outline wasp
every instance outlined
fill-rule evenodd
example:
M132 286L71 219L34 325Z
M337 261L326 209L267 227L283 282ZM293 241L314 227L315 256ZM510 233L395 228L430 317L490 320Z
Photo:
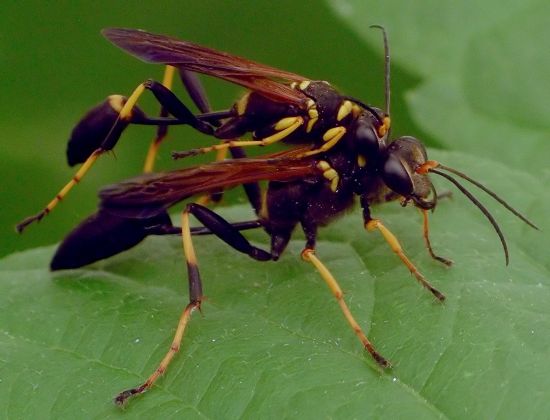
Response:
M193 312L202 307L203 288L195 251L193 235L213 234L234 249L258 261L277 261L285 249L298 226L306 236L301 258L315 268L336 299L347 322L373 360L383 368L391 367L390 362L376 350L347 306L342 290L337 281L316 253L318 230L342 214L358 201L362 209L363 226L368 231L378 231L391 249L419 283L439 301L445 300L445 295L430 283L406 255L398 239L380 219L373 217L371 207L375 204L399 200L403 206L412 205L422 211L424 224L423 235L428 252L435 259L449 266L451 261L434 253L429 241L428 214L438 205L438 194L429 176L436 175L449 181L479 209L494 228L501 242L507 265L509 260L508 248L503 233L492 215L464 185L461 180L468 182L488 194L513 214L533 228L538 228L489 188L460 171L428 158L428 153L421 141L411 136L389 139L389 47L384 31L384 42L386 54L386 102L384 110L364 105L357 101L340 97L340 105L333 107L337 118L346 101L351 102L351 110L336 127L324 128L314 136L313 127L326 121L320 115L308 133L310 105L294 108L295 103L287 104L286 110L295 109L304 122L293 131L304 136L301 144L287 150L253 158L242 157L164 172L150 172L103 188L99 193L99 210L79 225L62 242L52 260L51 270L79 267L116 254L132 247L149 235L179 234L182 238L189 288L189 302L183 310L170 348L155 370L142 384L119 393L115 398L116 404L123 405L129 398L147 391L166 370L180 347L186 328ZM174 58L182 41L133 30L110 29L105 32L108 38L133 53L153 61L178 65ZM212 209L192 201L194 196L243 185L256 215L256 220L229 221ZM278 129L272 124L260 124L238 103L233 113L222 119L218 128L240 126ZM256 70L223 73L225 78L249 83L251 87L276 83L260 76L261 68ZM241 231L254 228L263 228L270 241L269 249L253 245ZM189 199L182 212L180 226L174 226L167 214L171 207ZM210 62L219 74L221 68L228 69L227 54L219 53L219 61ZM343 134L333 143L323 138L323 133L339 127ZM307 87L277 83L278 89L303 94ZM260 90L252 90L247 99L262 96L261 101L279 103ZM258 183L266 181L268 186L263 194L250 193L260 189ZM186 64L185 70L197 72L205 69ZM190 227L190 216L198 220L202 226ZM271 119L281 121L279 113ZM317 97L316 108L323 102Z
M390 125L389 116L355 98L341 94L326 81L318 81L189 42L140 30L112 28L101 31L112 43L138 58L151 63L168 65L163 83L148 79L139 85L129 97L111 95L103 102L87 112L73 129L67 145L67 161L70 166L82 164L74 176L40 212L27 218L16 226L20 233L30 224L40 220L52 210L85 175L101 154L113 149L129 124L157 125L159 129L146 157L145 172L150 172L159 146L165 137L168 125L188 125L203 133L222 140L222 144L176 153L175 158L230 149L234 157L242 157L241 147L266 146L280 141L309 145L308 150L303 150L302 156L310 156L328 151L344 138L353 138L353 143L362 157L372 155L381 143L386 141ZM227 110L212 111L204 90L197 76L197 72L233 83L248 89L247 93ZM196 115L170 90L175 68L179 71L181 79L191 98L201 113ZM156 118L146 115L137 105L138 100L146 90L151 91L162 107L161 115ZM252 134L252 140L239 140L244 134Z

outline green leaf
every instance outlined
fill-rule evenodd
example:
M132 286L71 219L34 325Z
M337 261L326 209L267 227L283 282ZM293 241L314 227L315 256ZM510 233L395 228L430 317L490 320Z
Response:
M202 314L194 314L184 337L183 346L167 372L150 392L131 401L124 412L142 417L231 418L241 417L278 418L358 418L373 417L446 418L543 417L550 409L546 392L550 385L550 335L548 237L523 225L491 200L484 200L504 229L511 249L511 265L505 268L497 237L481 214L457 192L452 199L442 200L432 218L432 241L437 252L456 261L450 270L431 260L424 248L418 211L391 203L373 210L400 239L409 256L432 282L447 295L447 303L439 304L415 282L378 234L363 232L359 211L350 214L321 231L317 254L339 280L350 308L380 352L393 362L394 368L383 373L363 350L319 275L299 257L304 241L298 236L278 263L255 262L208 236L195 239L206 298ZM120 390L137 385L152 372L168 348L181 310L187 302L186 272L179 238L152 238L130 251L82 269L52 274L46 268L54 250L51 246L8 256L0 261L0 405L3 417L18 418L114 417L122 412L110 400ZM528 215L546 232L550 229L544 210L550 205L546 190L547 180L508 169L502 165L456 153L432 152L432 157L455 166L487 184ZM231 220L248 219L250 210L237 206L221 212ZM261 231L248 233L252 239L267 248L266 236ZM440 183L440 191L451 187Z

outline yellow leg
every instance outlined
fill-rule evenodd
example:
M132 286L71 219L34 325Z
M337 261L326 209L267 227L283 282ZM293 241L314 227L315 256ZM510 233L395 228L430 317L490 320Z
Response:
M303 118L298 116L299 117L287 117L282 119L274 126L276 133L260 140L232 140L217 144L212 146L194 149L182 152L177 152L172 155L176 158L180 158L197 155L236 147L267 146L282 140L302 126L304 122Z
M226 159L227 155L228 149L222 149L217 151L215 161L221 161L225 159Z
M154 168L155 161L160 145L166 137L167 133L167 126L159 127L156 136L151 143L146 156L143 171L146 173L152 172ZM171 90L173 85L173 81L175 69L173 66L166 65L165 71L162 83L165 87ZM161 116L164 116L165 112L161 107Z
M193 311L200 308L201 301L200 296L190 296L190 303L186 306L181 315L172 341L169 349L153 373L149 376L145 382L138 386L121 392L116 396L114 400L117 405L122 405L131 397L142 393L148 390L167 369L172 360L180 348L184 333ZM190 283L195 281L198 286L193 289L200 295L200 279L198 278L197 261L192 242L189 221L189 213L184 211L181 217L183 250L188 269ZM193 295L192 285L189 292Z
M119 113L119 119L125 121L130 120L132 115L132 111L138 100L145 90L145 84L143 83L137 87L127 100L122 108Z
M384 226L380 220L372 219L366 223L366 229L369 231L378 230L389 245L394 253L396 253L401 260L415 277L420 284L431 292L438 300L443 301L445 300L445 296L428 282L404 253L400 244L396 237Z
M302 253L302 258L306 261L311 263L317 270L330 289L337 301L347 321L365 348L379 365L385 368L390 367L390 364L374 347L363 332L361 328L354 318L349 308L343 298L343 293L338 283L323 263L318 259L314 253L314 250L306 248Z
M199 305L198 303L189 303L186 307L181 315L174 337L171 344L170 348L154 372L147 379L144 383L137 387L123 391L116 396L114 400L117 405L123 405L127 400L129 398L135 395L140 394L148 390L165 371L173 358L178 351L180 347L184 332L190 318L191 314Z
M453 261L449 259L436 255L433 251L429 237L429 229L428 210L420 209L422 213L423 217L423 235L425 242L426 247L431 257L436 260L450 267L453 263Z
M26 218L16 226L17 232L21 233L27 226L35 221L39 221L53 210L57 205L69 192L75 185L79 183L84 176L93 165L97 159L104 151L100 149L96 149L82 165L73 177L56 195L47 205L44 209L35 215Z

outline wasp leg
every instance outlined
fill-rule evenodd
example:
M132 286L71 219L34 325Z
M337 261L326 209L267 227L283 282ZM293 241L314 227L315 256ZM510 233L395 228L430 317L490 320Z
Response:
M420 284L431 292L438 300L443 301L445 300L445 296L427 281L427 280L423 275L408 258L404 253L400 244L396 237L386 228L380 220L376 219L370 219L365 221L365 228L369 231L378 230L389 245L392 250L402 261Z
M195 203L191 203L187 205L185 212L192 214L203 225L212 233L236 250L248 255L252 258L261 261L271 260L273 256L269 252L253 246L239 231L238 225L233 225L227 221L222 217L213 211ZM243 226L247 226L250 222L246 222Z
M200 309L202 298L202 287L199 276L193 280L189 279L189 290L194 289L194 295L190 295L190 300L181 315L170 348L153 373L148 377L146 381L137 387L128 389L121 392L114 399L115 404L120 405L124 405L129 398L143 393L153 386L156 381L166 370L168 366L180 348L184 333L192 313L196 309Z
M267 146L282 140L294 132L304 124L304 119L300 116L284 117L272 126L276 133L266 137L256 140L231 140L218 144L206 147L191 149L179 152L173 152L173 158L178 159L207 153L223 149L228 149L238 147L263 146Z
M239 231L255 229L263 227L262 223L258 220L252 220L246 221L241 222L231 223L231 227ZM193 236L208 235L215 234L209 228L203 227L191 227L191 233ZM181 228L175 228L180 230L177 233L181 233Z
M204 194L198 197L194 202L205 207L211 203L215 203L214 204L218 203L222 200L223 196L223 189L219 189L208 194ZM215 161L218 162L226 159L227 155L227 149L217 151Z
M244 189L248 199L256 214L259 212L261 205L261 200L262 192L258 182L244 184L242 185ZM209 203L219 203L223 197L223 189L207 194L202 195L194 202L206 207ZM241 147L230 148L231 157L235 159L246 158L246 154ZM228 148L217 150L215 161L221 161L226 159Z
M262 208L262 199L264 192L257 181L252 183L241 184L244 190L249 202L254 210L256 215L259 215ZM195 202L206 207L210 202L217 203L223 198L223 190L215 192L208 195L201 195ZM247 156L244 150L240 147L229 148L232 158L237 159L246 158ZM217 152L215 161L220 161L225 159L227 154L227 149L219 149Z
M146 227L146 231L147 235L155 235L159 236L172 235L181 235L181 227L168 224L160 224L149 227ZM230 223L231 227L239 231L256 229L264 227L259 220L250 220L248 221ZM195 227L191 227L191 235L196 236L212 235L214 232L208 228L203 226L199 226Z
M235 115L233 110L212 112L205 90L196 73L186 70L180 69L180 78L193 102L203 114L197 115L197 118L208 122L214 126L219 126L221 120ZM254 198L260 196L259 188L259 184L249 184L243 185L251 203L259 202L259 198ZM196 203L206 205L210 202L219 202L223 196L223 191L217 192L199 197ZM241 158L246 156L243 150L239 147L229 149L233 158ZM228 149L224 148L217 151L215 160L220 161L226 158Z
M439 256L435 254L432 248L431 243L429 237L429 229L428 210L422 208L421 210L423 217L423 235L425 242L426 247L431 257L436 260L446 265L447 266L451 266L453 263L453 261L444 257Z
M376 362L382 367L387 368L392 365L375 349L373 345L364 333L352 314L343 297L343 293L337 281L326 267L315 255L315 250L317 230L317 226L308 220L302 220L301 223L306 239L306 245L301 254L303 260L310 263L314 266L328 286L336 299L347 321L365 348Z
M189 214L193 215L214 234L234 248L260 261L272 260L272 255L268 252L253 246L227 221L209 209L196 204L188 204L181 217L181 231L184 254L187 266L190 302L185 308L180 317L176 331L169 349L153 373L140 386L123 391L116 396L114 400L117 405L123 405L129 397L146 392L166 370L177 352L179 351L185 330L193 311L200 308L203 299L202 286L198 265L191 236L192 232L189 223Z
M179 71L181 81L185 87L185 88L193 102L197 107L201 113L206 113L211 112L211 107L204 88L198 77L196 73L187 70L181 69Z
M306 247L302 252L302 257L305 261L310 263L314 266L328 286L336 299L347 321L361 342L364 347L378 364L384 368L387 368L391 366L388 360L383 357L374 347L373 345L364 333L352 314L343 297L343 293L339 285L326 266L315 256L314 249Z
M168 132L168 126L164 125L159 125L155 136L150 145L145 159L143 172L146 173L152 172L154 168L154 164L160 145L166 137ZM165 69L162 85L168 89L172 90L173 78L175 70L174 66L167 65ZM161 105L159 117L164 118L168 116L168 112L166 108Z
M180 69L180 78L193 102L202 113L207 115L212 111L204 88L197 75L190 71ZM197 199L196 203L202 205L206 205L211 202L216 203L222 200L223 194L223 190L218 192L214 192L207 195L202 195ZM221 161L225 159L227 155L227 149L223 150L219 150L216 155L215 161ZM211 124L215 126L219 126L221 118L222 117L228 116L227 112L220 114L216 113L217 119L211 120ZM233 111L229 111L229 115L233 115Z
M195 73L184 70L180 70L180 77L189 95L197 107L203 114L197 116L197 118L206 121L215 126L223 119L234 115L234 111L224 111L212 112L206 93L200 81ZM261 205L261 191L258 183L251 183L243 185L248 198L253 208L254 208L257 214ZM215 160L220 161L226 159L228 148L232 156L235 159L247 157L245 153L241 147L223 147L218 149ZM198 198L196 203L202 205L206 205L210 202L220 202L224 192L220 191L209 195L204 195Z
M212 125L216 125L223 119L233 115L233 111L220 111L212 112L204 89L200 81L195 73L184 70L180 70L180 77L185 87L196 106L203 113L196 116L197 120L206 121ZM152 168L153 161L156 154L156 150L166 134L166 126L160 125L157 136L151 145L149 153L147 157L145 171ZM245 184L244 187L249 200L256 211L259 209L261 192L258 183L252 184ZM210 202L219 202L223 196L222 191L199 197L196 202L201 205L206 205ZM173 76L172 67L168 65L162 85L169 89ZM241 158L246 156L243 150L239 147L230 148L233 158ZM220 161L226 158L228 148L224 147L217 150L216 161ZM158 98L160 102L164 103L169 102L176 102L173 98L168 101ZM183 104L179 104L175 107L181 108ZM162 110L166 113L166 108L164 105ZM163 88L157 87L158 92ZM167 96L167 94L161 95L159 92L159 96Z
M162 84L156 81L150 79L143 83L144 87L152 92L160 104L165 108L167 112L171 114L179 120L184 121L189 125L201 132L209 135L213 134L213 130L210 124L206 123L192 113L189 109L172 91Z
M420 284L431 292L439 301L445 301L445 295L432 286L423 275L408 258L405 254L397 238L384 225L380 220L371 218L368 202L368 197L364 195L361 198L361 205L363 209L363 215L364 225L368 232L369 231L378 230L386 241L392 250L402 261Z
M197 107L201 113L209 113L211 109L205 91L200 81L195 73L185 70L180 69L179 73L181 80L193 102ZM168 126L164 124L159 124L155 138L151 143L144 164L144 173L153 172L154 162L160 145L167 136ZM162 84L167 89L172 90L174 75L176 68L167 64L165 71ZM161 104L161 109L159 115L160 119L168 117L169 112L166 107Z

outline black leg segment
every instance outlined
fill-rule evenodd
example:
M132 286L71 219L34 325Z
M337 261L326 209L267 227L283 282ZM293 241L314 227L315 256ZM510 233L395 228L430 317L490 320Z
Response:
M201 113L207 113L211 111L211 109L205 90L196 73L183 69L179 69L180 78L194 104L195 104Z
M212 134L213 130L210 125L198 119L180 99L169 89L157 81L151 80L147 80L144 84L145 88L150 90L154 95L160 104L171 114L179 120L186 123L201 132L207 134Z
M250 256L250 257L259 261L265 261L272 260L272 255L268 252L254 246L241 234L237 228L213 211L198 204L192 203L187 205L186 211L190 213L215 235L236 250Z

